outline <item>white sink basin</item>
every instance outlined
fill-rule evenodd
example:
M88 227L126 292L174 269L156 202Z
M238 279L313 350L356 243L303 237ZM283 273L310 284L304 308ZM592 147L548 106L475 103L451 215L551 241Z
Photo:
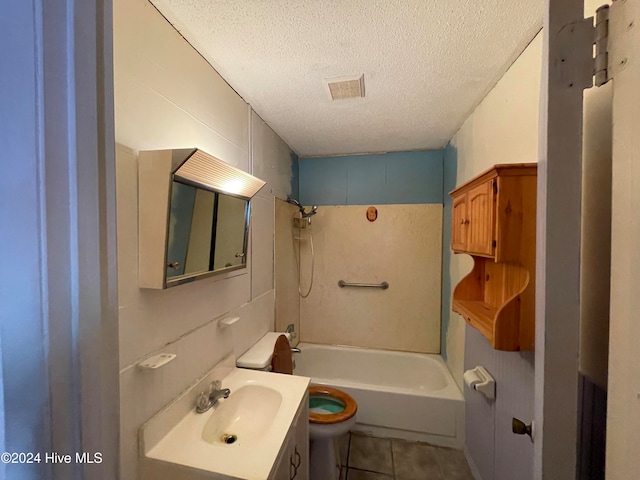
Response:
M260 442L269 430L276 415L282 403L282 394L272 388L261 385L246 385L231 394L228 399L220 401L206 423L202 432L202 439L211 444L231 445L239 441L247 444Z
M176 409L172 406L154 417L142 427L140 437L144 468L144 478L165 479L194 479L205 478L267 480L276 460L300 404L306 393L310 379L306 377L276 374L235 368L222 379L222 388L228 388L232 391L228 398L219 400L213 408L202 414L195 413L194 391L176 402ZM175 411L182 408L189 413L178 418Z

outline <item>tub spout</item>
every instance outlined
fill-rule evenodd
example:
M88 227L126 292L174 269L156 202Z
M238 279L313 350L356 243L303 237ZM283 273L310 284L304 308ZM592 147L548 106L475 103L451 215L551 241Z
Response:
M291 347L291 352L294 353L300 353L302 352L300 348L295 347Z

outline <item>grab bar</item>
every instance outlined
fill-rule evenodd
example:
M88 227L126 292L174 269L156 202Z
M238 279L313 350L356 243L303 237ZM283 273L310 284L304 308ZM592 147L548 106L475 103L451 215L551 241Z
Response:
M359 283L350 283L346 282L343 280L339 280L337 285L341 288L348 287L366 287L375 288L388 289L389 287L389 283L385 281L379 284Z

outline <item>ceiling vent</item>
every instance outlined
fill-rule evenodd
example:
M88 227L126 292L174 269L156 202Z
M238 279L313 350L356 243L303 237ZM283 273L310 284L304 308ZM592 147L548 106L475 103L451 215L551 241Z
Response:
M364 78L363 74L359 74L361 75L353 76L326 78L327 86L329 95L332 100L339 100L360 97L365 97Z

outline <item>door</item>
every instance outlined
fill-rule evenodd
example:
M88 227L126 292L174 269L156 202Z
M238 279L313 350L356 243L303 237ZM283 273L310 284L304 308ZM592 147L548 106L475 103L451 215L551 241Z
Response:
M308 394L306 394L299 411L293 427L295 431L294 436L294 442L295 444L293 453L295 465L295 480L309 480L309 425L308 416L309 418L308 407L309 403Z
M637 452L640 441L640 376L637 369L640 364L640 354L636 343L640 336L640 322L637 315L640 310L640 217L640 135L640 12L640 0L614 1L610 11L609 63L612 67L613 105L613 128L611 272L608 398L606 472L606 480L622 480L640 477L640 457Z
M452 250L457 251L466 251L466 233L468 221L466 215L466 194L463 194L453 199L452 206L452 238L451 242Z
M582 144L582 90L591 86L593 71L593 27L591 21L583 21L583 1L549 0L545 11L543 65L541 92L538 189L535 387L534 478L538 480L550 478L576 479L576 457L579 335L580 327L580 259ZM640 182L638 126L640 71L639 0L618 0L610 9L609 64L614 94L613 121L613 175L610 340L606 478L611 480L640 478L640 461L637 455L637 446L640 442L640 377L632 370L638 365L640 356L633 345L640 336L640 323L632 316L640 306L637 284L640 279L640 225L637 214L640 198L636 185Z
M467 214L468 218L467 231L467 249L469 252L492 256L494 251L495 209L494 180L490 180L479 185L470 190L467 194Z

